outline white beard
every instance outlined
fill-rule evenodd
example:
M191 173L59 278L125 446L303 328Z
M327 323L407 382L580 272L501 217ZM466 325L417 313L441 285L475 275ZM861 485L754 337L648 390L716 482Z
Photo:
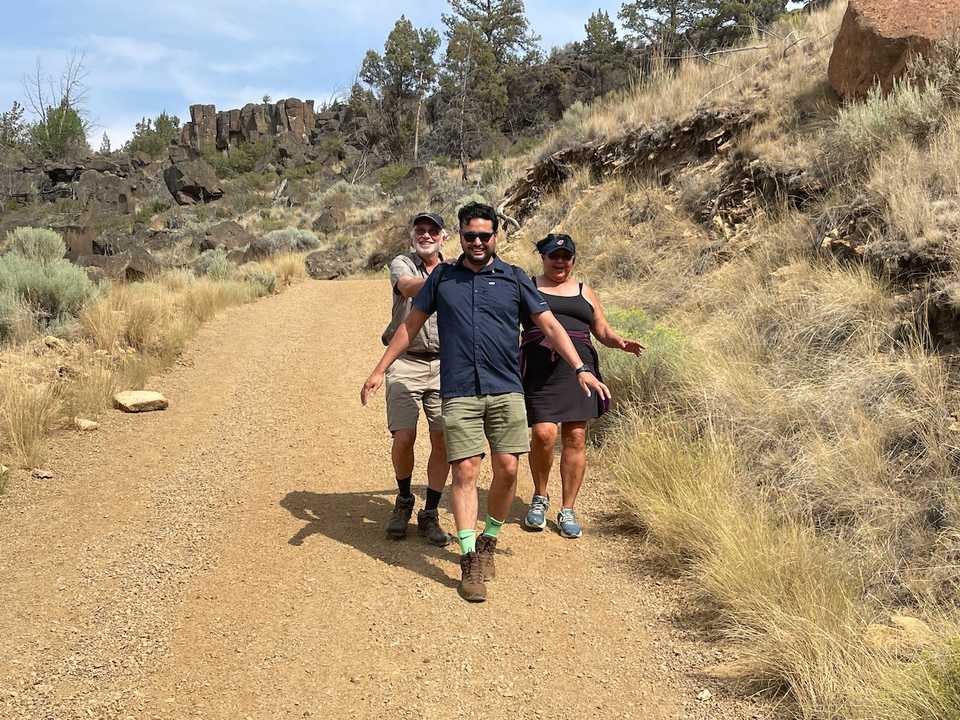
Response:
M421 259L426 260L432 257L438 253L440 248L439 243L432 243L427 249L418 244L414 244L413 248L416 255L418 255Z

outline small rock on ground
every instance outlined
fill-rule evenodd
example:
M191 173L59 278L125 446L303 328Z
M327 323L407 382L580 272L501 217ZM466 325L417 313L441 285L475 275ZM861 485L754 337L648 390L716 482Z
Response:
M99 423L94 421L78 417L74 421L76 426L78 430L85 431L90 431L95 430L99 428Z
M125 412L134 413L162 410L168 409L169 404L165 397L159 393L150 391L125 391L116 394L113 399L115 407Z

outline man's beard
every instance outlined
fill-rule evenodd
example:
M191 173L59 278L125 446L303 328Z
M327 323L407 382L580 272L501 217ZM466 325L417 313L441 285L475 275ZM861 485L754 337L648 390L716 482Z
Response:
M431 243L429 247L422 247L419 243L414 243L414 253L425 260L430 258L439 253L439 243Z

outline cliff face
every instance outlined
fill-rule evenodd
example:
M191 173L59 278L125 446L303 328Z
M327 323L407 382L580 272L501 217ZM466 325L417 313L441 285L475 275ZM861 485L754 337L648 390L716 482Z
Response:
M194 105L190 107L191 121L184 125L181 134L181 144L199 150L212 146L222 150L245 143L255 143L264 139L286 136L299 143L308 144L317 125L317 118L313 100L302 101L296 98L289 98L270 104L247 104L243 108L217 112L215 105Z

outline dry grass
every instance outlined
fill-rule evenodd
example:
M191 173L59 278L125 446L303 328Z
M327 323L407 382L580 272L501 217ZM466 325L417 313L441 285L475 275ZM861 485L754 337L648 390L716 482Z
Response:
M839 28L845 4L837 2L828 11L795 16L776 32L782 37L767 35L747 39L742 47L766 46L760 50L729 53L705 62L695 57L685 60L677 70L656 62L647 76L640 79L635 88L611 95L583 111L570 113L547 138L539 152L544 154L578 142L616 138L626 130L658 122L678 120L705 106L728 106L746 102L769 113L772 128L786 116L794 117L796 105L814 103L823 97L823 77L836 32ZM764 92L757 93L758 82L764 86ZM797 37L804 38L800 44L794 44ZM760 128L758 137L763 138L765 131Z
M173 363L199 326L226 308L249 302L264 294L265 273L282 277L281 285L289 285L304 276L302 256L280 256L261 265L246 267L244 274L251 281L217 281L182 271L167 272L151 283L116 284L79 314L80 337L63 352L49 349L41 341L9 349L0 365L0 423L3 451L16 464L31 466L41 460L44 437L51 426L76 416L95 416L110 407L112 395L119 389L142 389L153 375Z
M35 383L7 372L0 376L0 427L6 451L16 463L26 467L36 466L42 457L43 445L46 435L56 419L59 409L59 400L56 386L50 382Z
M947 88L903 85L890 97L839 109L824 91L831 30L839 25L842 2L824 12L796 20L801 35L826 39L794 49L788 59L751 52L718 58L726 67L689 62L675 75L593 108L580 108L548 139L541 152L590 138L615 137L631 126L687 116L699 103L732 104L759 90L768 117L737 148L783 166L803 165L844 178L824 202L805 211L763 206L739 228L696 222L697 199L721 189L710 165L685 170L680 187L655 187L622 179L597 185L585 174L574 175L503 248L511 260L535 270L530 244L549 231L567 231L579 242L578 274L602 289L613 323L651 348L642 362L604 352L605 375L621 399L618 415L603 426L604 465L615 478L632 515L665 555L693 576L715 620L754 667L754 677L773 693L787 692L799 717L897 720L960 717L957 588L960 584L960 432L957 358L933 351L908 301L915 288L877 271L879 266L828 261L813 250L822 211L865 193L883 207L892 254L949 259L948 293L957 287L957 238L960 234L960 123ZM867 627L906 607L935 628L933 643L922 654L893 651L869 641Z

